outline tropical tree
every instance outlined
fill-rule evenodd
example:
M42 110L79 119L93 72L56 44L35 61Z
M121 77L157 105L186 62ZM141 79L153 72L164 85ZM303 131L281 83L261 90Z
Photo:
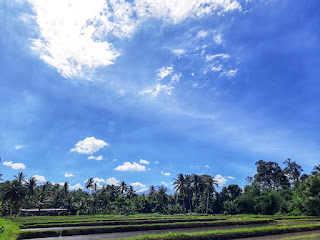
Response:
M320 164L316 166L315 166L312 172L310 173L313 175L320 175Z
M93 178L89 178L86 182L85 184L85 188L89 190L90 193L91 191L94 187L94 179Z
M206 197L206 214L208 214L209 206L209 199L211 195L213 198L213 195L216 191L215 186L218 187L218 181L213 178L212 176L206 174L202 175L202 176L204 183L204 193Z
M284 163L286 166L283 171L285 171L284 172L288 178L288 179L292 181L295 187L298 183L299 183L301 174L303 170L301 166L296 163L295 161L291 161L291 160L289 157L288 159L284 161Z
M127 193L128 188L127 184L123 181L120 183L121 191L122 196L126 195L125 194L126 191Z
M173 184L175 185L174 188L175 191L178 191L179 195L181 196L183 200L183 204L186 211L187 213L188 211L188 210L186 206L186 183L184 175L181 173L179 174L178 174L176 179L173 180L175 180Z
M27 194L29 197L30 198L35 195L36 191L35 193L36 183L37 181L35 177L31 177L31 179L30 177L28 181L27 181L25 186L27 187Z
M14 176L16 180L20 182L20 183L24 182L26 176L23 172L19 172L18 175L16 175Z
M20 181L14 180L8 185L7 185L5 189L4 190L3 200L6 202L6 201L10 202L10 206L9 215L12 215L12 208L17 215L19 207L25 195L25 190L23 186Z

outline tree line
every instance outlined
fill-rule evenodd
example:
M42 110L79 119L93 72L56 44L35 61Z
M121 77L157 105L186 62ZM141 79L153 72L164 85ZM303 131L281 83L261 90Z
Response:
M69 190L70 185L66 181L63 185L50 183L38 184L36 178L32 177L28 179L22 172L17 175L13 181L0 182L0 200L2 204L0 208L0 215L18 215L21 208L34 208L38 209L49 208L66 208L70 214L112 214L157 213L169 214L193 212L207 214L223 213L228 214L261 214L320 215L320 165L316 166L310 174L302 174L302 167L288 158L284 163L284 169L276 162L268 162L261 160L256 162L257 172L253 177L247 177L247 183L243 189L236 184L223 187L220 193L216 190L218 183L213 176L205 174L201 175L195 174L178 174L173 183L175 195L168 195L165 186L158 187L150 186L147 194L137 194L131 185L127 185L124 181L116 185L104 185L100 188L93 178L87 180L85 186L86 190Z

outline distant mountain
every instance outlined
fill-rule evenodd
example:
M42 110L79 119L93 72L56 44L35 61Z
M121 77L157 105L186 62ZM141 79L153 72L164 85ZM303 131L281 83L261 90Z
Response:
M157 190L161 187L163 187L167 189L167 192L165 192L169 195L174 195L175 193L175 191L169 188L164 185L158 185L156 186L155 187L156 191ZM142 192L138 192L139 195L145 194L146 196L149 192L149 188L148 190L146 190Z

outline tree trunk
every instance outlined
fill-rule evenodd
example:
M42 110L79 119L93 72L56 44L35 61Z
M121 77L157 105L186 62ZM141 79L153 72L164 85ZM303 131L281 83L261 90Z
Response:
M206 214L208 214L209 198L209 193L208 191L207 198L207 203L206 210Z

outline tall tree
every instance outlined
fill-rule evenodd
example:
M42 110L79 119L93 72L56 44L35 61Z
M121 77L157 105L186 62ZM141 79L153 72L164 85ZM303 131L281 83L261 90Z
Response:
M204 189L204 193L206 196L206 214L208 214L209 206L209 202L210 196L213 197L213 195L216 191L215 186L218 187L218 181L213 178L212 176L205 174L201 176L203 177L204 182L205 186Z
M24 182L26 176L23 172L19 172L18 175L16 175L14 176L16 180L20 182L20 183Z
M5 201L9 201L11 206L10 207L10 216L12 213L12 207L16 215L18 212L19 207L25 195L25 190L21 183L22 182L16 181L18 180L13 180L4 190L3 200Z
M89 190L91 193L91 191L94 187L94 179L93 178L89 178L86 182L85 184L85 188Z
M316 166L315 166L312 172L310 173L313 175L320 175L320 164Z
M184 175L181 173L177 175L177 177L174 182L175 187L174 188L175 191L178 191L179 195L181 196L183 200L183 204L186 211L187 213L188 211L188 210L186 206L186 184Z
M289 157L288 159L284 161L284 163L286 166L285 170L284 168L284 173L285 173L287 177L288 175L288 179L292 181L295 186L299 183L301 174L303 170L301 166L296 163L295 161L291 161L291 160Z
M258 184L264 188L279 189L283 189L288 187L289 185L289 181L287 177L279 165L275 162L266 162L262 160L260 160L256 163L257 169L257 173L254 177L254 183Z

